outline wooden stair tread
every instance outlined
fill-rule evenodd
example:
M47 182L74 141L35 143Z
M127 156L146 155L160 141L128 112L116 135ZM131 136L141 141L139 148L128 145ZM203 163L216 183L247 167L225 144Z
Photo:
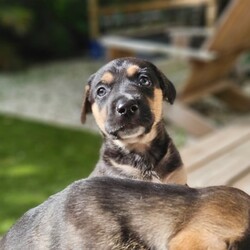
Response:
M232 186L240 189L243 190L249 194L250 194L250 169L249 167L248 172L244 173L244 175L236 181L233 184L232 182Z
M232 148L225 153L214 159L209 161L200 168L193 171L188 174L188 183L192 186L225 185L230 185L235 178L250 169L250 161L249 157L250 147L250 138L236 147Z
M193 171L204 165L209 162L213 161L213 160L234 148L247 141L250 140L250 126L239 125L235 125L220 130L214 133L205 136L193 145L185 147L180 151L183 161L188 173Z

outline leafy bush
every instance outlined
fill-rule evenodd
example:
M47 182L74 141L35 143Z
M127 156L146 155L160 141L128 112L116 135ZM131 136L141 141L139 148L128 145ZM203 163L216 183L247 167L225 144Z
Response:
M9 68L18 61L28 61L66 57L80 54L84 52L87 46L88 40L86 0L35 0L17 0L7 1L0 2L0 34L1 32L0 44L0 68ZM8 44L8 48L6 51L6 44Z

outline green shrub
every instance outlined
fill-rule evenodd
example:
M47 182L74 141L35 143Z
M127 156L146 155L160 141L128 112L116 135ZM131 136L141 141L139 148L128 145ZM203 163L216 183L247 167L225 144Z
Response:
M22 58L23 61L29 61L45 59L62 58L78 55L84 53L87 47L88 41L87 15L86 0L35 0L14 0L10 1L3 1L0 5L0 31L1 35L0 42L0 55L7 43L8 43L11 51L9 57L5 55L4 60L0 59L0 67L4 68L4 65L10 66L13 57L18 59Z

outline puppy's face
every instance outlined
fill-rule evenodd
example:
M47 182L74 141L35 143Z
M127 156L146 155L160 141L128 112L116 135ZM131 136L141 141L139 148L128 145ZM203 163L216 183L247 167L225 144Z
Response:
M152 64L143 60L135 58L122 58L114 60L107 64L90 77L88 84L86 88L82 114L82 123L85 119L86 113L91 110L100 129L104 135L114 139L125 140L138 138L150 132L153 126L161 120L162 116L162 103L163 99L167 99L172 104L175 98L176 93L173 84Z

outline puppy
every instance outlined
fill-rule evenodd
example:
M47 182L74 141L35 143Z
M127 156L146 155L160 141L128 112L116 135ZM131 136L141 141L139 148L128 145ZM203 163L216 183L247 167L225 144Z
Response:
M176 91L173 85L162 72L151 63L147 61L136 58L121 58L112 61L104 66L89 78L88 85L86 86L81 117L82 122L84 123L88 112L92 112L97 123L104 138L104 142L102 147L100 160L97 165L91 176L109 176L144 180L165 183L169 183L186 184L186 173L184 169L180 155L166 131L162 117L163 101L166 100L172 105L176 96Z
M3 238L0 243L0 250L53 249L96 250L125 249L180 250L250 250L250 197L242 191L228 187L211 187L200 189L194 189L181 185L167 185L127 179L106 177L96 177L78 181L74 183L61 192L51 197L41 205L27 212L10 230Z

